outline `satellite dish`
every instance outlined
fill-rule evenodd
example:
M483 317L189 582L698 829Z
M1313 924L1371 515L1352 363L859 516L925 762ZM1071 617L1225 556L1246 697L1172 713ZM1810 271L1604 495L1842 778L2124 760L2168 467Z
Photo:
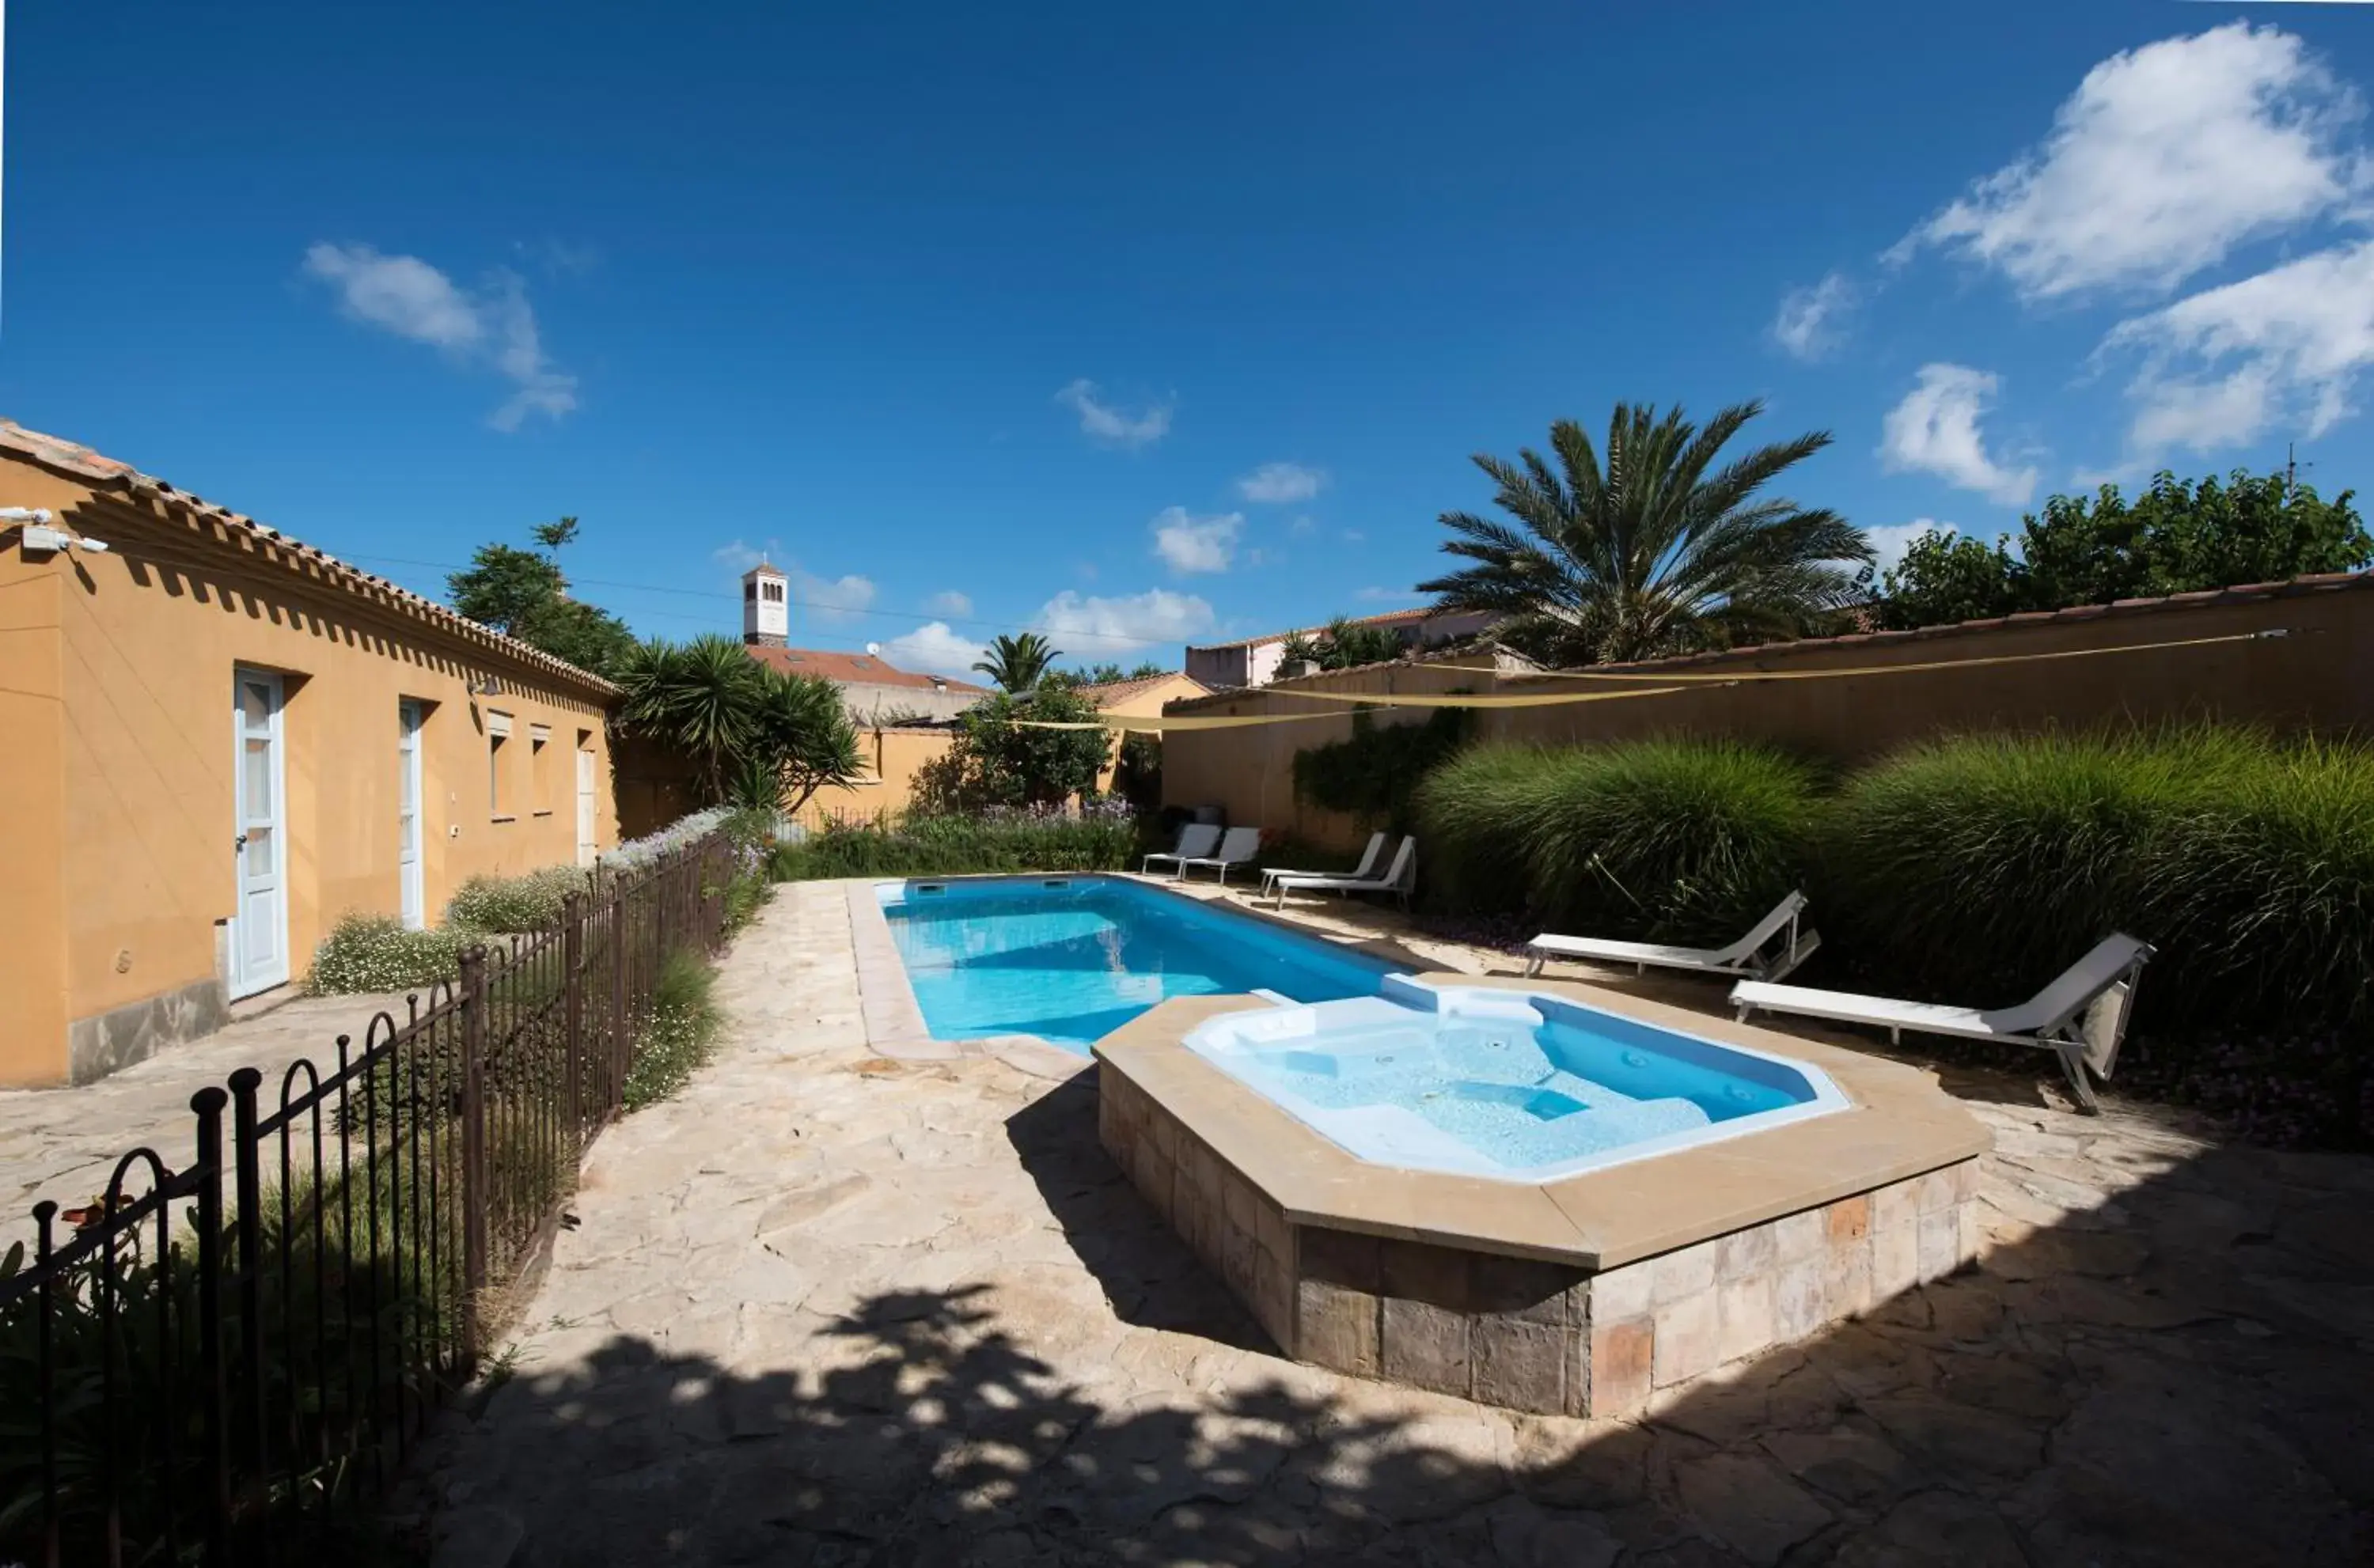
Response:
M877 642L868 642L865 646L865 650L868 655L879 657L882 651L881 645Z

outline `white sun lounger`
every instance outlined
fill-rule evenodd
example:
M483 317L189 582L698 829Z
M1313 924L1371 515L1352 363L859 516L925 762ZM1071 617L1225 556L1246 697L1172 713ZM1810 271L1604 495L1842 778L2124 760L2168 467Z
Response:
M1364 878L1284 872L1272 880L1271 887L1276 898L1274 907L1281 907L1287 892L1385 893L1393 895L1406 909L1415 888L1417 839L1413 836L1404 838L1384 875Z
M2120 932L2108 937L2028 1001L2010 1008L1982 1011L1744 980L1734 987L1731 999L1742 1022L1759 1009L1886 1027L1893 1043L1906 1030L2034 1046L2055 1051L2081 1105L2090 1115L2099 1108L2086 1072L2107 1081L2111 1075L2131 1012L2141 969L2155 950L2138 939Z
M1799 927L1807 900L1802 892L1793 892L1742 938L1723 948L1712 949L1545 934L1538 935L1527 944L1528 976L1537 975L1546 958L1574 957L1600 963L1633 965L1638 974L1651 965L1777 982L1801 965L1819 947L1819 934ZM1785 930L1785 940L1769 958L1762 950Z
M1251 863L1259 852L1260 828L1256 826L1229 827L1216 850L1207 855L1182 857L1180 862L1180 874L1182 879L1189 869L1196 866L1216 868L1220 883L1224 886L1228 868Z
M1344 875L1356 880L1366 880L1373 878L1390 836L1381 830L1372 834L1357 865ZM1263 868L1261 892L1265 895L1271 892L1274 880L1281 876L1322 874L1300 868Z
M1209 855L1220 839L1221 830L1216 825L1196 824L1183 826L1172 852L1146 855L1142 865L1142 874L1150 873L1150 867L1157 861L1172 862L1178 866L1177 875L1182 875L1185 860Z

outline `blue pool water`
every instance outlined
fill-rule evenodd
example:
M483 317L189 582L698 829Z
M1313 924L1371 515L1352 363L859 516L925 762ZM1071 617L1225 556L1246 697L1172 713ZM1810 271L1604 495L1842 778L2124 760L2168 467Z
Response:
M934 1038L954 1040L1027 1033L1079 1050L1169 997L1271 990L1302 1003L1373 995L1391 966L1381 961L1151 887L1113 879L1087 876L885 883L876 891L927 1026Z
M1467 988L1430 989L1395 977L1380 997L1229 1015L1206 1022L1187 1036L1188 1046L1354 1154L1384 1164L1530 1181L1570 1175L1843 1108L1847 1103L1824 1074L1804 1063L1703 1039L1545 994Z

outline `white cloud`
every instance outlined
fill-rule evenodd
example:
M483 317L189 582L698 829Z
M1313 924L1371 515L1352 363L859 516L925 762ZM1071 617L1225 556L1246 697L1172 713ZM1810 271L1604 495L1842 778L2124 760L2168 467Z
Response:
M577 407L577 378L554 368L544 353L535 319L522 280L514 274L497 271L485 291L474 294L458 287L441 270L415 256L385 254L368 245L339 245L323 242L308 247L303 272L336 290L342 311L354 320L438 348L464 363L489 367L514 383L515 390L488 417L488 424L503 431L513 431L533 413L558 420Z
M1355 529L1346 529L1342 531L1341 537L1344 542L1354 544L1365 544L1367 537L1364 532Z
M1324 470L1285 462L1265 462L1236 482L1237 490L1246 501L1263 504L1284 504L1311 499L1324 487L1329 478Z
M1095 659L1209 633L1216 622L1211 604L1200 597L1157 589L1127 597L1084 596L1073 590L1063 591L1042 607L1038 617L1039 629L1075 657Z
M1154 404L1134 415L1102 399L1099 386L1087 379L1077 379L1057 392L1054 401L1072 409L1079 415L1081 431L1099 440L1132 449L1156 442L1169 432L1173 410L1169 402Z
M1885 416L1880 458L1889 471L1917 470L1935 474L1960 487L1975 490L2006 505L2022 505L2032 496L2039 474L2034 467L2012 470L1989 456L1979 424L2000 384L1997 375L1954 364L1933 363L1920 369L1916 388Z
M877 596L877 586L866 577L852 574L836 579L821 578L793 564L778 566L787 579L787 593L791 609L813 611L819 620L835 624L847 621L871 606ZM739 576L770 559L772 552L780 548L780 542L770 540L766 548L755 547L738 537L711 552L712 560Z
M2116 327L2104 344L2104 352L2134 351L2143 361L2128 391L2136 406L2129 438L2130 450L2150 454L2180 446L2204 452L2251 442L2277 425L2313 439L2352 412L2352 394L2359 376L2374 365L2374 241L2319 252L2241 281L2199 293Z
M1863 532L1874 552L1875 572L1883 572L1898 565L1911 544L1925 533L1935 532L1951 535L1959 532L1954 524L1922 516L1904 523L1865 528Z
M959 591L951 590L935 593L924 602L924 608L928 613L959 619L970 618L972 614L974 606L970 597Z
M1245 520L1241 512L1199 517L1190 515L1183 507L1172 506L1160 512L1151 524L1155 539L1155 551L1174 572L1181 574L1217 573L1228 570Z
M752 546L738 537L712 551L712 559L738 576L757 567L765 556L763 550Z
M1400 602L1414 597L1411 591L1392 589L1379 586L1362 587L1354 592L1353 599L1365 603Z
M1840 319L1851 310L1856 299L1855 287L1845 275L1833 270L1814 286L1792 288L1784 296L1770 331L1775 341L1791 355L1806 362L1818 359L1836 346L1842 334Z
M1288 531L1298 536L1310 534L1317 530L1319 525L1316 520L1307 515L1299 515L1293 519Z
M794 606L812 610L821 621L841 623L871 606L876 595L876 587L869 579L852 574L828 580L795 567L785 569L789 583L789 595Z
M2094 66L2056 114L2053 130L2040 146L1986 178L1901 241L1889 257L1899 261L1924 244L1946 248L2003 271L2024 298L2044 299L2106 286L2168 290L2243 244L2343 207L2365 188L2366 162L2341 142L2362 108L2294 35L2238 22L2199 35L2165 40L2111 56Z
M933 621L881 644L881 656L898 669L931 673L978 680L971 665L987 658L985 646L954 630L944 622Z

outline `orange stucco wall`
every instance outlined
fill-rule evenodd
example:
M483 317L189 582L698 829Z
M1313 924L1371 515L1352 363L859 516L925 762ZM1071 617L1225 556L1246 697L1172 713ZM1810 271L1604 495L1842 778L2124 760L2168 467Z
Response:
M862 823L903 815L911 802L915 775L922 766L949 751L955 731L945 729L891 729L859 731L860 747L868 766L869 777L853 787L818 791L800 813L797 819L813 826L835 820Z
M1767 648L1660 668L1711 676L1963 663L1965 667L1769 683L1699 684L1656 697L1477 711L1477 738L1581 745L1668 734L1740 737L1842 764L1861 763L1943 732L2210 718L2290 731L2374 736L2374 576L2352 581L1970 628L1943 628L1918 636ZM1167 804L1222 806L1229 822L1288 831L1344 848L1359 843L1365 825L1297 802L1293 790L1294 755L1348 736L1349 716L1320 710L1322 718L1269 726L1173 733L1165 740L1164 790ZM1312 676L1190 706L1197 715L1310 713L1316 705L1292 697L1295 688L1390 694L1468 690L1514 696L1602 689L1552 676L1461 670L1477 658L1460 654L1440 664L1399 664ZM2278 638L2019 662L1989 661L2274 632ZM1421 722L1426 709L1380 709L1379 724Z
M1200 681L1182 673L1176 673L1128 696L1098 703L1099 712L1122 718L1154 718L1161 715L1165 704L1207 696L1210 689ZM1111 792L1117 773L1121 751L1120 736L1111 736L1107 763L1099 771L1097 787L1099 793Z
M463 879L574 860L578 846L575 750L594 752L596 845L617 842L602 693L460 637L395 603L375 602L186 517L87 488L30 463L0 458L0 505L50 508L69 528L109 543L109 553L27 557L12 535L0 539L0 773L22 851L0 859L0 920L9 931L0 1004L0 1083L47 1083L66 1077L69 1025L217 976L217 930L235 901L233 670L243 665L282 675L288 940L292 980L301 977L323 934L346 911L398 911L398 701L420 701L424 906L432 923ZM509 713L504 813L495 812L487 714ZM548 731L542 768L531 766L533 728Z

